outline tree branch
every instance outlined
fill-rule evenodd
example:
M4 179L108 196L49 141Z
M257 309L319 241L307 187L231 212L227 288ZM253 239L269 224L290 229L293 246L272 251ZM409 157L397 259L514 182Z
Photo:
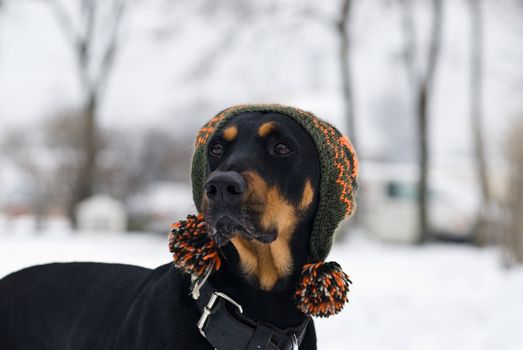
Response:
M419 82L419 73L417 67L417 61L416 57L417 49L416 32L412 10L412 0L399 0L402 9L401 18L401 26L403 31L403 35L405 39L405 46L403 56L409 81L412 91L417 91Z
M427 61L427 65L425 73L422 78L421 84L426 86L428 89L432 83L434 75L438 61L440 48L441 44L442 20L442 13L443 11L442 0L432 0L432 8L434 12L433 16L431 35L430 40L430 44Z
M86 39L89 32L92 28L87 29L84 33L78 33L78 31L73 24L69 15L68 14L66 9L60 0L47 0L51 6L51 7L60 27L62 28L62 33L67 42L70 44L76 58L79 78L84 90L88 90L90 85L88 72L89 64L90 38ZM94 27L94 4L91 4L91 8L85 8L88 10L87 17L92 19L87 21L86 25L88 26ZM83 0L83 6L87 6L87 3L94 3L94 0ZM90 36L92 37L92 32Z
M119 49L118 40L118 34L121 23L126 7L126 0L120 0L118 4L115 5L113 27L112 26L110 37L104 52L97 77L94 81L92 88L99 94L102 94L105 87L114 63L115 57Z
M79 40L79 36L75 33L76 31L69 16L68 16L66 8L63 5L60 0L47 0L49 3L57 20L59 25L62 29L62 33L67 42L74 48L76 48Z

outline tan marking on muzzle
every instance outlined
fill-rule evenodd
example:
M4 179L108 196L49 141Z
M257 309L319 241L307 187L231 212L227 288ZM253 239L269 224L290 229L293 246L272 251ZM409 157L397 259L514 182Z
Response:
M313 200L314 192L310 179L307 179L306 183L305 184L302 196L302 198L299 204L299 209L302 211L308 209L311 204Z
M233 125L226 128L223 133L223 138L227 141L231 142L232 141L236 138L238 134L238 130L236 126Z
M247 186L247 201L258 203L263 203L263 209L260 219L260 226L266 231L276 230L277 236L273 242L266 244L253 240L247 240L235 235L231 240L239 255L242 268L245 273L258 279L262 289L271 290L280 278L287 276L291 273L293 259L291 254L290 243L297 221L296 209L279 191L276 187L268 185L259 174L251 171L242 174L246 180Z

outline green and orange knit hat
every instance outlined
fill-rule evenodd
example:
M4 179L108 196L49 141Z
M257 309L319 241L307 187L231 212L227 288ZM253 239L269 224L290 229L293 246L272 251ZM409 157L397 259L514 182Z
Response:
M337 313L343 306L347 300L348 285L350 281L337 263L333 262L328 263L324 262L332 246L335 231L342 220L350 216L355 207L355 194L357 187L358 163L355 152L348 138L340 133L336 128L311 113L292 107L274 104L253 104L236 106L225 109L214 117L199 130L196 140L191 172L193 193L193 197L196 207L200 212L204 185L208 170L206 153L209 139L238 115L250 112L277 113L293 119L309 134L315 145L320 163L319 201L311 235L309 263L303 269L302 276L295 294L295 300L299 309L306 314L324 317ZM198 226L198 217L191 216L188 225ZM173 232L180 232L177 228L173 228Z
M357 185L357 170L358 164L354 150L348 138L340 133L336 128L312 114L296 108L272 104L262 104L260 105L243 105L231 107L222 111L201 128L196 139L196 150L193 157L192 168L192 178L193 198L197 209L200 210L204 184L207 176L207 164L206 157L207 143L213 134L220 130L235 117L246 112L278 113L291 118L301 125L312 138L316 147L321 165L319 192L319 202L311 237L311 260L320 262L326 258L332 245L334 233L340 222L351 214L355 205L355 192Z

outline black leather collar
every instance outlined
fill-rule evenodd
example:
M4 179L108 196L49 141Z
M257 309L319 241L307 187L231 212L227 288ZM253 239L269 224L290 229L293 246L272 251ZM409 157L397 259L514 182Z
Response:
M216 350L297 350L303 341L310 318L309 316L299 326L283 330L266 323L254 321L242 315L243 311L242 306L225 294L218 291L208 282L201 286L199 297L196 302L202 314L198 324L201 333Z

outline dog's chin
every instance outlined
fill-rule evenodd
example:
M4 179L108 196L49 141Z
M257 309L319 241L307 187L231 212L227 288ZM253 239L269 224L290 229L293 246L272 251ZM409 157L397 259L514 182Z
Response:
M209 234L212 239L215 240L219 247L228 243L234 236L239 236L247 240L255 240L261 243L268 244L276 239L276 232L263 232L255 227L257 226L249 221L238 219L228 215L224 215L213 221L212 217L207 221L209 230Z
M222 215L217 217L213 215L209 215L207 219L208 226L209 230L208 231L211 238L216 241L219 246L222 246L229 242L231 239L233 237L241 232L246 232L247 230L238 222L240 221L235 219L229 215Z

